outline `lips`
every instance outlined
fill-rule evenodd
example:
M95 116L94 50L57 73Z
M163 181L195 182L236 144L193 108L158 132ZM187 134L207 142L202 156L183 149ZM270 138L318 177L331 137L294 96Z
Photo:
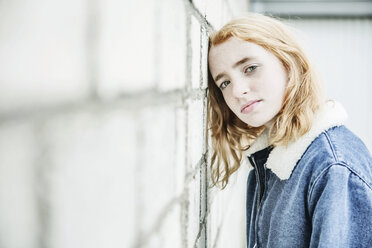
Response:
M262 100L251 100L253 101L249 101L244 105L243 105L241 109L241 113L248 113L252 111L257 103L261 101Z

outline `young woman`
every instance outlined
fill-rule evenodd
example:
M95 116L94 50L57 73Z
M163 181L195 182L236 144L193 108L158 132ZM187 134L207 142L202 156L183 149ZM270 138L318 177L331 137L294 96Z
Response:
M347 115L340 103L323 99L321 88L308 59L285 25L276 19L258 14L250 14L246 16L232 21L210 36L209 57L209 90L208 119L214 151L211 163L211 174L214 185L221 185L223 189L229 183L229 178L246 159L251 170L248 175L246 197L246 227L247 247L281 247L285 248L314 247L372 247L372 157L362 141L343 125Z

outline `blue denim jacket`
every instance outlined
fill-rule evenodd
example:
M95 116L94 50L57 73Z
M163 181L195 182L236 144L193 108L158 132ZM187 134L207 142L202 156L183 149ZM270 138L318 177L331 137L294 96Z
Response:
M245 153L253 169L248 174L246 207L247 247L281 247L285 248L314 247L372 247L372 157L362 141L342 124L346 118L346 114L340 104L330 101L318 114L310 131L296 141L285 147L269 147L267 141L267 132L262 133Z

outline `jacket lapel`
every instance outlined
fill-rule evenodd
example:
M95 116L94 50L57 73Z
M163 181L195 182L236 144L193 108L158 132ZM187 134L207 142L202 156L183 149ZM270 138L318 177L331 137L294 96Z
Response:
M288 144L288 146L276 146L271 152L265 165L282 180L287 180L291 175L294 168L310 144L323 132L333 127L343 125L347 117L347 115L342 105L335 101L327 101L315 116L313 125L309 132L299 138L295 141ZM254 142L243 154L246 157L254 153L267 147L268 145L268 133L266 129ZM248 162L248 166L252 169L253 168L247 159L243 159Z

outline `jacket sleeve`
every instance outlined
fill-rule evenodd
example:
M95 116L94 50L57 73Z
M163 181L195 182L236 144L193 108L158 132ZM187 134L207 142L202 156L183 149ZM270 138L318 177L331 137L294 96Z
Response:
M309 215L312 225L312 230L310 243L310 247L372 247L372 191L371 186L356 173L350 170L347 165L337 164L329 167L320 174L314 181L309 190L308 201L308 207Z

